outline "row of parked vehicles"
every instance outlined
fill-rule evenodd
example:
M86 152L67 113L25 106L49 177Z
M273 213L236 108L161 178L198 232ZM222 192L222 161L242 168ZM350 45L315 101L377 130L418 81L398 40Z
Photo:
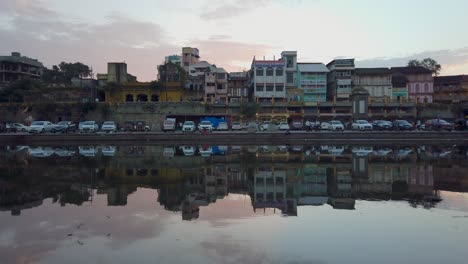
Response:
M29 126L19 123L0 123L0 132L18 132L41 133L49 132L54 133L66 133L73 132L88 133L103 132L110 133L120 131L129 131L144 132L152 130L150 126L146 125L145 121L127 121L121 126L117 123L113 121L105 121L101 123L94 121L84 121L76 123L69 121L61 121L55 124L49 121L34 121Z
M251 129L257 129L261 131L268 131L281 130L285 131L294 130L314 130L318 131L322 130L335 131L353 130L362 131L371 131L375 130L379 131L392 130L402 131L421 130L443 130L450 131L455 129L464 130L468 128L468 121L453 123L448 122L442 119L432 119L428 120L424 123L419 123L413 124L406 120L397 120L393 121L381 120L375 120L371 122L364 120L356 120L351 123L344 123L338 120L334 120L326 122L312 121L294 121L290 123L286 122L275 123L271 121L265 121L261 123L253 122L242 123L240 122L233 122L229 125L227 121L221 121L216 124L208 120L202 120L197 124L193 121L187 121L177 124L175 119L166 119L162 127L163 131L176 131L178 126L182 132L188 132L201 131L205 130L210 132L215 130L220 131L225 131L229 130L236 131Z

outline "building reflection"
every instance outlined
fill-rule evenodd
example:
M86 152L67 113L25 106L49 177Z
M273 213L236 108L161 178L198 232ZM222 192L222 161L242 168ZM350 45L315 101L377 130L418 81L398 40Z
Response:
M93 199L93 195L107 195L107 206L126 206L128 196L141 187L157 189L158 196L154 199L167 210L181 213L183 221L199 218L200 209L222 199L230 193L248 194L251 198L253 211L260 213L272 208L285 215L294 216L298 214L298 206L330 206L336 209L356 210L356 200L406 200L413 206L434 207L440 200L438 190L468 191L465 150L436 147L369 147L325 146L269 146L247 147L234 146L226 147L211 146L212 155L196 155L196 147L156 146L121 146L81 147L80 150L92 150L93 155L82 155L78 149L68 148L57 149L57 155L50 154L55 149L32 147L6 147L0 151L0 211L10 211L12 215L20 215L22 210L40 206L44 200L49 198L63 206L69 204L80 205ZM48 155L40 154L42 148ZM170 155L166 155L169 149L173 150Z

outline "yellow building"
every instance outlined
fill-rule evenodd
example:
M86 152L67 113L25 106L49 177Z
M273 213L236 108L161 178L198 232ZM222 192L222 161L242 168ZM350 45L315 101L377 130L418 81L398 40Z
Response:
M180 82L173 82L161 83L161 88L152 88L151 83L147 82L136 82L134 83L128 83L117 85L112 86L105 89L105 101L111 103L138 102L179 102L183 100L184 90L181 86Z

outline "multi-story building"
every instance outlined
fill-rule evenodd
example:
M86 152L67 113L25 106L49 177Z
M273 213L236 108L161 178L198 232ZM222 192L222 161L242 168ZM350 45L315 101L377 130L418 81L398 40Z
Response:
M432 71L426 68L419 66L414 67L395 67L391 69L394 74L399 73L405 75L408 80L407 84L409 97L411 101L433 103L433 80Z
M182 50L182 64L183 68L187 71L189 70L189 66L198 62L199 62L200 55L199 57L199 51L197 48L187 47L183 47Z
M182 73L179 71L184 71L180 67L174 64L170 63L166 63L158 66L158 77L161 84L161 91L160 96L163 96L165 98L158 98L158 100L177 102L178 101L182 101L182 97L184 92L181 76Z
M434 102L443 103L449 103L468 102L468 75L457 75L453 76L440 76L434 77L434 96L433 98Z
M250 88L255 99L259 101L269 101L269 102L277 100L282 101L286 101L286 92L285 85L286 81L285 74L285 70L286 64L284 60L256 60L255 57L252 62L250 76Z
M108 83L122 84L126 83L130 83L137 82L137 77L132 75L127 72L127 64L124 62L109 62L107 66L107 73L105 74L98 73L97 76L98 86L104 86Z
M180 66L182 62L181 56L179 55L170 55L165 57L165 61L163 62L167 63L171 62L172 63Z
M327 75L329 72L328 68L322 63L297 63L297 75L296 79L297 83L297 87L303 90L304 98L304 103L307 105L314 105L318 102L325 102L327 93Z
M393 73L392 76L392 99L396 99L398 101L407 100L408 98L408 80L406 76L404 74L400 73Z
M30 57L21 56L21 54L17 52L12 52L10 56L0 56L0 83L8 83L28 78L33 79L37 79L41 78L44 68L43 64L36 59L28 58Z
M293 88L297 88L296 83L297 62L297 51L283 51L281 54L281 58L285 63L286 67L285 68L285 81L286 89Z
M249 95L249 88L248 90L249 85L247 72L230 72L228 78L228 93L229 101L231 102L248 101Z
M327 64L327 67L330 71L328 77L327 98L330 100L348 100L351 94L352 84L352 77L354 73L355 67L354 59L336 59Z
M392 73L390 69L386 68L356 68L352 79L353 87L360 87L365 89L369 93L369 97L374 100L382 101L386 98L392 98Z

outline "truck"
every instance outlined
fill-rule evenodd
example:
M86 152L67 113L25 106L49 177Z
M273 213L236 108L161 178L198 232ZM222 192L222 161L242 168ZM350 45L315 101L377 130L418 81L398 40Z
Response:
M175 131L176 123L176 119L174 118L166 118L163 123L163 125L162 129L164 132L171 131Z

